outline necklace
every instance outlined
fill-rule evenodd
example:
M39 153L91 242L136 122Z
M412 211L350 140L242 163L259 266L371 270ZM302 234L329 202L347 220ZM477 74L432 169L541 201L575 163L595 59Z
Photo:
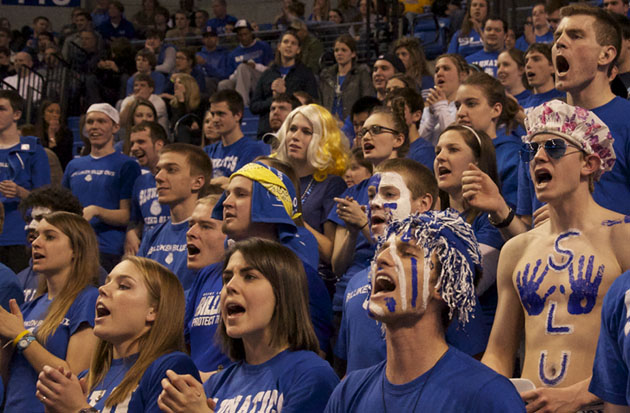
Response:
M301 202L303 206L310 195L316 183L313 176L310 181L305 190L301 196Z
M431 369L429 371L427 378L424 382L417 397L412 410L411 409L411 413L415 412L424 390L432 375L435 370L435 368L444 357L448 351L448 347L447 349L441 356ZM383 378L381 382L381 394L383 406L383 412L387 413L387 406L385 400L385 385L386 375L384 371Z

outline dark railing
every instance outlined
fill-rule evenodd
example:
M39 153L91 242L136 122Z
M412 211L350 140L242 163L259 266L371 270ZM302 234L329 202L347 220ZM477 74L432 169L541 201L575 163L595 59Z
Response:
M45 76L46 80L45 98L59 102L63 113L71 116L83 113L82 95L81 91L84 86L84 75L80 72L74 69L71 64L58 54L52 54L49 59ZM68 50L74 50L71 46Z

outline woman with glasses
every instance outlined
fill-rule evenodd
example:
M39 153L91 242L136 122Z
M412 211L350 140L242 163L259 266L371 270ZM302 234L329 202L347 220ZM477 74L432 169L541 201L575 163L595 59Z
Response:
M336 199L337 205L328 218L337 225L333 247L332 266L334 273L339 279L337 283L333 300L333 311L341 312L347 283L354 274L368 266L374 254L374 249L369 228L369 220L367 215L364 211L369 203L367 192L368 184L368 178L362 182L348 189ZM389 107L385 106L375 108L372 113L365 121L359 133L365 161L369 162L375 167L387 159L405 157L409 149L408 127L405 121L403 100L398 100Z
M489 334L497 304L496 280L496 272L500 249L504 242L499 231L489 222L487 214L476 208L470 207L464 195L462 179L466 170L479 170L488 175L495 184L499 187L499 180L495 155L495 149L491 138L483 131L464 125L451 125L441 135L435 149L434 173L437 180L439 189L449 196L443 198L442 209L451 208L459 212L466 221L472 226L480 246L482 258L483 275L476 289L483 311Z

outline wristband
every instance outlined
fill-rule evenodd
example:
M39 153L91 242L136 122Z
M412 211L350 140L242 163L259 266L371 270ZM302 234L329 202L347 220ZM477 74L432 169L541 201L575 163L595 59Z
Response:
M369 221L370 220L366 220L366 223L362 226L358 229L361 230L368 225Z
M16 346L20 340L21 339L26 335L30 333L30 331L25 329L25 330L18 334L13 340L13 345Z
M496 228L504 228L509 226L513 220L515 216L515 211L510 206L509 208L509 213L507 217L502 221L497 223L492 218L490 214L488 214L488 219L491 225L492 225Z

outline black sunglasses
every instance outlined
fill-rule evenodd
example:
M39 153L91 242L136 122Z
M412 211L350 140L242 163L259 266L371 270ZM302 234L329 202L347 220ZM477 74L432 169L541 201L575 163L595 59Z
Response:
M551 158L557 160L563 157L566 153L568 145L566 141L560 138L548 139L542 143L535 142L523 143L520 152L521 160L526 163L531 161L535 156L542 145L547 155Z
M364 136L369 132L372 136L380 134L384 132L388 132L394 134L399 134L400 132L396 130L386 127L378 125L372 125L368 128L362 128L359 133L359 137L363 137Z

